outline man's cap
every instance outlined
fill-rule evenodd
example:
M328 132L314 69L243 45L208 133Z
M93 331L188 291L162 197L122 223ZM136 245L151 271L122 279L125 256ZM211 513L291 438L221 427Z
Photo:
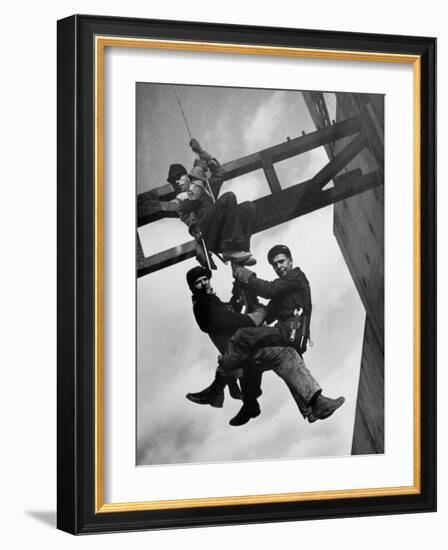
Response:
M208 268L200 266L196 266L188 271L186 275L186 279L189 287L192 289L194 285L198 278L204 276L208 278L209 280L212 276L211 272Z
M276 256L280 254L284 254L288 257L290 258L292 257L290 249L287 246L283 245L274 245L269 251L267 255L268 262L271 264Z
M203 169L198 164L191 169L189 176L192 179L197 179L203 181L207 180Z
M174 185L177 180L183 175L187 175L187 171L183 165L179 164L171 164L169 169L169 173L167 179L167 180L170 184Z

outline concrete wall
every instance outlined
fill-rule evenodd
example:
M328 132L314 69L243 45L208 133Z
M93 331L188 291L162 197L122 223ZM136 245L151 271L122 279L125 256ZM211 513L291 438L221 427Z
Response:
M384 453L384 196L383 187L380 187L334 205L334 233L340 247L366 311L366 319L352 448L352 454ZM376 171L379 178L383 178L382 156L370 153L383 147L384 103L382 96L372 96L361 98L354 94L337 94L336 121L362 113L368 128L370 150L363 150L347 167L348 171L359 167L363 174ZM335 154L345 145L341 139L335 146Z
M352 454L384 453L384 197L383 186L334 204L334 233L366 311L364 337L352 448ZM359 168L364 175L375 171L382 184L384 176L383 161L384 125L384 97L379 95L374 96L345 93L337 93L336 98L336 122L358 115L363 117L364 127L367 134L369 146L350 162L338 176L342 178L344 173ZM316 127L321 128L325 123L322 116L321 97L316 93L306 92L304 97ZM330 159L339 152L353 137L336 141L333 147L324 147ZM338 186L338 177L334 181L334 185Z

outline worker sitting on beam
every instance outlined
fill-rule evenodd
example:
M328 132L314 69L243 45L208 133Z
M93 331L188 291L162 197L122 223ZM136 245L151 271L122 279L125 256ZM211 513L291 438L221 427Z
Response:
M174 164L170 166L167 180L174 188L177 194L173 202L182 221L188 226L190 234L194 237L199 246L197 248L198 259L202 265L209 265L201 260L201 246L205 245L208 251L222 254L224 260L246 265L253 265L257 262L250 252L250 240L254 227L256 208L252 202L247 201L238 205L235 194L231 192L224 193L215 201L210 188L204 168L209 168L215 180L220 178L216 160L203 150L196 140L192 140L192 147L198 155L198 160L189 173L182 164Z

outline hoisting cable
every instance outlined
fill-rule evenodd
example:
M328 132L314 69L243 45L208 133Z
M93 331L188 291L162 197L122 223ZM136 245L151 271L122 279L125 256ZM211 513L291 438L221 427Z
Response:
M183 118L185 123L186 129L190 140L191 142L192 136L190 132L188 124L181 104L179 95L178 94L177 89L175 85L173 85L174 90L179 107Z
M190 141L191 141L192 137L189 127L180 99L177 89L175 85L173 85L174 92L181 112ZM204 250L208 269L211 271L211 263L210 259L209 252L204 239L201 234L201 243ZM212 199L213 203L216 203L215 198L211 190L209 182L206 176L207 191ZM196 157L199 159L198 153L196 153Z
M188 124L184 111L181 104L180 98L175 85L173 85L174 90L179 107L183 118L184 119L185 125L189 138L190 142L192 139L192 137ZM212 199L213 203L217 202L216 201L216 200L210 186L209 180L205 174L205 178L207 190L208 193ZM199 155L200 154L196 153L196 159L200 159Z

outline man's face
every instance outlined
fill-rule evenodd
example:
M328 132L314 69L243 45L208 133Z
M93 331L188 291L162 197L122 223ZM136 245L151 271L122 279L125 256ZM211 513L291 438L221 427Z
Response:
M213 291L210 284L210 279L206 276L204 275L195 280L194 287L197 290L202 291L210 295Z
M293 269L293 264L292 259L285 254L278 254L273 258L272 265L278 277L282 277L286 275L289 271Z
M188 188L190 181L187 175L185 174L184 173L176 182L182 192L186 191Z

